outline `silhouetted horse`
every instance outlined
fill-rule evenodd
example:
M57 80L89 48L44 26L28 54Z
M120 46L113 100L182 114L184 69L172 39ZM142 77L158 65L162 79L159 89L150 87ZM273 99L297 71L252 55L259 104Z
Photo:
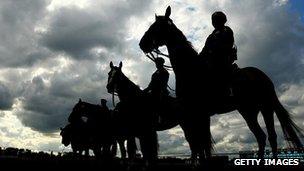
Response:
M115 156L117 152L117 143L119 144L122 158L126 158L126 152L128 152L128 158L134 158L136 153L136 149L135 138L126 137L113 135L113 128L115 124L115 117L119 112L116 108L114 111L110 111L110 113L103 113L100 106L81 101L79 98L79 101L75 106L69 118L87 116L87 122L80 120L82 122L74 124L68 124L65 128L61 129L62 142L66 147L71 143L72 150L76 153L82 153L84 150L87 154L90 148L93 150L95 155L98 157L102 154ZM124 143L127 139L127 151L124 145Z
M60 135L62 136L62 141L61 141L64 146L67 146L71 144L71 147L73 151L73 153L77 154L82 155L83 151L84 151L86 156L90 155L89 154L90 145L89 144L87 141L87 138L83 138L84 135L81 135L81 133L73 131L72 125L70 123L63 128L59 128L61 129Z
M84 151L85 152L85 156L89 156L89 151L90 149L95 150L94 152L95 156L102 154L102 153L99 148L103 145L97 144L94 142L90 142L90 138L86 135L88 133L73 130L72 126L73 125L69 124L62 128L61 129L60 135L62 136L62 141L61 141L64 146L67 146L71 144L71 147L74 153L77 154L82 155ZM127 150L125 148L124 143L127 139L124 137L116 137L111 146L111 153L113 157L116 156L117 152L117 142L119 145L121 154L121 158L125 159L126 157ZM131 145L129 140L128 142L128 154L129 158L134 158L136 154L136 150L135 139L131 141Z
M110 152L110 148L114 141L111 134L108 130L111 125L110 123L111 119L109 113L104 113L101 106L88 103L83 101L79 98L79 102L74 106L69 118L71 124L67 126L70 128L70 133L72 149L74 150L73 147L81 147L83 146L92 149L96 157L101 157L101 153L103 157L109 157L111 156ZM87 117L86 121L82 121L82 117ZM102 153L100 152L102 147Z
M234 75L231 83L234 96L230 98L226 97L226 100L210 103L208 99L212 95L209 91L211 86L208 82L208 72L204 59L200 59L190 43L169 17L171 13L170 7L168 7L165 16L156 16L155 21L145 33L140 42L140 48L147 54L157 50L158 47L164 45L168 48L169 57L176 79L176 95L182 102L184 107L188 109L193 109L183 115L184 120L181 125L184 131L186 139L189 143L192 154L192 158L196 158L198 154L203 159L206 157L210 157L212 145L210 129L210 116L216 114L226 113L234 110L238 110L245 120L248 126L255 136L259 146L258 157L263 158L266 141L266 136L258 123L257 117L259 112L262 113L268 133L268 137L274 156L277 154L277 137L274 126L274 111L279 120L286 139L291 142L297 147L302 147L302 143L298 135L303 136L299 129L292 120L289 113L285 109L279 101L276 94L273 83L263 72L256 68L250 67L239 69Z
M110 64L111 70L108 75L108 80L107 89L109 93L117 93L120 100L120 103L115 107L119 112L114 123L117 123L116 130L118 136L128 136L135 137L139 138L140 142L141 150L143 154L144 159L149 162L153 162L157 157L157 152L158 146L157 139L157 135L156 131L166 130L174 127L178 125L179 120L178 115L179 111L177 103L173 98L168 97L167 108L162 110L164 110L163 115L161 115L161 119L159 119L160 115L157 115L153 110L154 107L150 97L124 75L121 70L122 66L122 62L121 61L119 67L113 66L112 61Z

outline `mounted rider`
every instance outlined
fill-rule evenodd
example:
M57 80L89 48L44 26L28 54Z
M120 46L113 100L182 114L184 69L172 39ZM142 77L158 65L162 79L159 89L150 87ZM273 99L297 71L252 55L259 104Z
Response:
M68 120L73 127L74 128L78 130L90 129L94 129L99 123L102 120L108 120L110 116L110 111L106 104L107 102L107 100L106 99L101 99L100 101L101 103L100 107L98 111L99 112L90 111L76 112L72 112L68 118ZM80 98L79 103L82 102Z
M208 69L210 75L209 79L211 83L210 85L215 91L219 96L226 95L230 95L230 91L229 84L233 70L236 66L236 64L233 64L237 57L236 51L236 47L234 47L234 39L233 32L231 28L225 25L227 20L226 15L222 12L219 11L212 14L212 25L214 26L214 30L208 37L205 43L204 47L200 53L199 56L206 60Z
M161 109L164 107L166 99L169 95L169 92L167 88L169 77L169 73L164 67L165 60L163 58L159 57L155 58L155 64L157 69L152 75L151 80L147 88L143 90L143 91L147 93L151 96L152 104L153 104L152 109L155 113L157 117L158 122L160 122Z
M153 99L159 102L165 97L169 95L169 92L167 88L169 77L169 73L164 67L165 60L163 58L159 57L155 58L155 63L157 70L152 74L151 81L146 89L144 89L144 92L150 93Z

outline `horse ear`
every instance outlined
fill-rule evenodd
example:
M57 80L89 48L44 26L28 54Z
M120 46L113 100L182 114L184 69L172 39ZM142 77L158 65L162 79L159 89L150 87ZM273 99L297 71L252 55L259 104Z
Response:
M113 66L113 62L111 60L110 64L110 68L111 68L115 67Z
M168 18L170 17L171 13L171 7L169 5L166 10L165 17Z
M79 103L82 102L81 98L79 98Z
M122 62L119 63L119 67L121 70L122 66Z
M61 132L63 129L61 126L60 128Z
M157 16L158 17L156 13L155 14L155 20L157 20Z

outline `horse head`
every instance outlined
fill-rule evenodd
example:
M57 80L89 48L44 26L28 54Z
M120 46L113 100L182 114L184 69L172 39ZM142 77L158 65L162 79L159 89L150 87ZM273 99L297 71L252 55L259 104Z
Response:
M155 21L145 33L143 37L141 39L139 45L143 52L145 53L149 53L161 46L165 45L167 43L169 34L172 28L175 27L175 26L172 21L169 17L171 13L171 9L169 5L166 10L166 12L164 16L157 16L155 13Z
M179 30L170 18L171 10L170 6L166 8L166 12L164 16L159 16L155 15L155 22L150 26L141 39L139 45L141 49L146 55L148 57L154 61L155 59L153 52L168 57L170 61L173 70L175 74L176 82L176 95L180 97L182 95L188 94L189 89L193 89L193 85L197 84L196 78L201 76L202 68L206 68L205 61L199 58L197 53L191 44L181 30ZM162 54L157 48L161 46L166 46L168 51L168 55Z
M84 102L79 98L78 104L77 102L76 104L73 108L72 111L69 116L71 117L75 116L79 116L85 112L86 112L86 102Z
M63 146L68 146L71 142L71 126L70 124L64 127L65 128L60 128L61 132L60 130L60 134L62 138L62 139L61 143L65 145Z
M111 69L108 74L108 82L106 87L108 92L110 93L114 93L117 92L117 86L119 83L123 75L122 71L121 70L122 66L122 62L120 62L118 67L113 65L112 61L111 63L110 61L110 67Z

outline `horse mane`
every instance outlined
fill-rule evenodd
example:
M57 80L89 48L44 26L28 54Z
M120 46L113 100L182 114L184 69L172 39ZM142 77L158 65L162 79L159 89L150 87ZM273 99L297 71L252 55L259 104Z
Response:
M181 43L180 45L184 45L187 50L189 50L192 55L198 55L197 51L194 48L191 42L187 40L187 39L183 32L178 28L177 27L173 22L172 25L173 30L172 28L173 34L171 34L176 36L174 38L178 40L178 42L182 42ZM171 39L174 37L170 37Z
M121 71L122 76L122 80L124 83L125 84L124 87L126 89L130 92L133 90L137 93L136 94L142 93L143 92L138 85L137 85L132 81Z

